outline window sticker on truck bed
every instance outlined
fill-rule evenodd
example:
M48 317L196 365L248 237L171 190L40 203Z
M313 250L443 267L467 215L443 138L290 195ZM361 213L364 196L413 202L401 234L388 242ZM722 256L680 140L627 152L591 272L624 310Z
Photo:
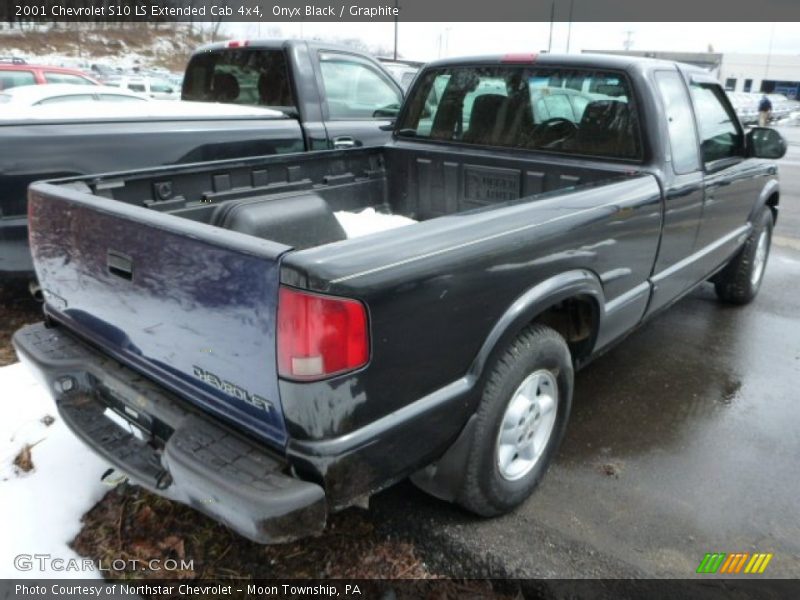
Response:
M269 412L273 409L272 403L260 396L252 393L247 390L212 373L198 366L193 365L194 376L213 387L232 397L247 403L256 408Z

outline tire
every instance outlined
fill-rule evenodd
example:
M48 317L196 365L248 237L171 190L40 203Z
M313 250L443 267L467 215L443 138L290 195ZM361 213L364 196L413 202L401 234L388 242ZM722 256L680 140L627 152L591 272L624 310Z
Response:
M754 221L754 228L741 250L714 279L715 289L718 298L724 302L735 304L746 304L753 300L760 289L768 258L771 244L773 224L773 217L770 208L764 207Z
M524 329L496 361L486 378L472 436L463 487L457 499L461 506L479 515L489 517L508 513L527 499L541 480L554 456L563 437L571 407L574 374L570 352L564 339L552 328L536 324ZM525 396L536 396L537 402L524 404Z

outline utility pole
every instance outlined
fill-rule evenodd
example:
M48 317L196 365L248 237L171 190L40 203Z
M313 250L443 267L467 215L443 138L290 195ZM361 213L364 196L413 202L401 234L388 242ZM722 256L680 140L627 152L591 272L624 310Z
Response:
M568 29L566 47L566 53L568 54L570 49L570 45L571 31L573 15L574 0L570 0L569 14L568 23Z
M622 33L626 33L626 38L623 42L623 46L626 51L630 50L633 45L632 35L636 32L633 30L627 30Z
M771 58L774 37L775 25L774 21L771 25L769 41L768 50L765 68L765 72L764 79L768 81ZM762 81L761 91L765 91L763 80Z
M554 23L555 0L553 0L551 4L550 23L549 37L548 48L548 53L550 53L552 48L553 29Z
M396 61L398 57L398 32L399 10L399 0L395 0L396 15L394 21L394 44L393 59Z

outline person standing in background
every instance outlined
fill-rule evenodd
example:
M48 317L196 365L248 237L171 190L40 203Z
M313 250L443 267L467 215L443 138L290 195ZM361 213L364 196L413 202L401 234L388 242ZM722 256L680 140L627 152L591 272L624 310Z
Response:
M772 109L772 105L769 99L765 93L761 99L758 106L759 116L759 126L764 127L768 125Z

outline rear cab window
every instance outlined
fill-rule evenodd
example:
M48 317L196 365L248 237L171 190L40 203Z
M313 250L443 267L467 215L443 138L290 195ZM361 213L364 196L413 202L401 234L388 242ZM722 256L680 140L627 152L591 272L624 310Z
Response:
M182 99L192 101L231 103L245 105L267 106L280 109L296 109L286 57L282 49L236 48L238 49L222 49L201 53L192 57L187 68L182 93Z
M600 156L615 159L642 160L642 149L639 121L629 82L623 73L587 69L541 68L522 65L497 65L493 66L456 66L431 69L423 74L398 128L399 133L438 141L526 149L577 155Z

